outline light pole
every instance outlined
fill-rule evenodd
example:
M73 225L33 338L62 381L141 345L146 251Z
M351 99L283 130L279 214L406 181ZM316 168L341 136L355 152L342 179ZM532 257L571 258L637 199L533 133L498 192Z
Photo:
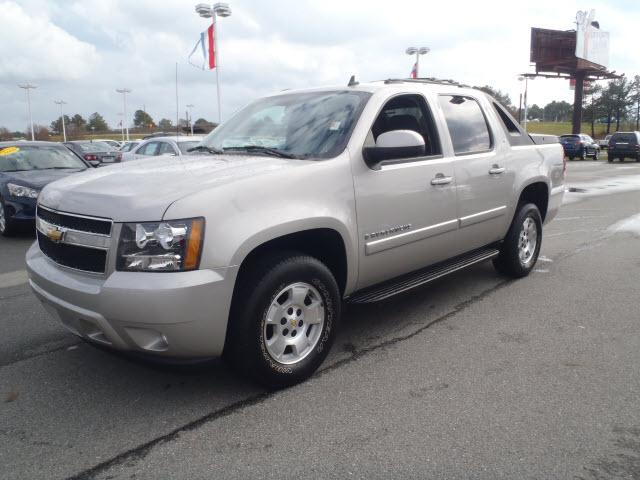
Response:
M416 70L416 77L414 78L419 78L419 59L420 55L424 55L427 54L430 50L430 48L426 47L419 47L421 48L414 47L410 47L406 49L406 54L411 55L415 55L416 57L416 64L415 62Z
M193 124L191 110L194 106L193 104L187 104L186 106L188 115L187 115L190 126L191 134L192 137L194 134Z
M67 141L66 134L65 123L63 105L65 105L68 103L62 100L56 100L58 101L54 101L54 103L60 106L61 116L62 127L63 137L63 141L65 142Z
M18 84L18 87L24 89L26 93L28 108L28 113L30 125L31 135L31 140L33 141L35 140L34 129L31 111L30 99L30 95L29 90L34 89L38 86L27 83L23 84Z
M124 113L123 120L124 124L125 122L126 136L126 140L129 141L129 132L127 120L127 110L126 95L131 92L131 90L127 88L122 88L120 89L116 89L116 93L121 93L123 96Z
M219 16L224 18L231 15L231 9L227 3L216 3L211 6L207 4L197 4L195 8L196 12L203 18L212 18L212 22L214 35L214 60L216 76L217 97L218 113L218 123L221 124L221 106L220 95L219 72L218 54L219 34L216 25L216 17Z
M122 112L118 112L117 115L121 117L120 123L121 129L121 135L122 141L124 144L125 138L124 133L123 114Z
M525 83L524 98L524 118L523 127L526 133L527 129L527 125L528 107L527 94L528 96L528 76L524 75L518 77L519 82L520 81L524 81Z

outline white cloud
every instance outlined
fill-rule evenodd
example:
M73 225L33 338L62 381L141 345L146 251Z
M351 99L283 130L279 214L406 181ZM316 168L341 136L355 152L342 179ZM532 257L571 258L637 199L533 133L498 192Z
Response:
M98 54L95 47L79 40L72 35L50 22L48 18L37 13L27 13L19 4L12 2L0 2L1 21L0 34L0 79L5 80L27 79L32 80L74 80L87 77L98 61Z
M530 70L529 57L530 26L571 30L576 10L585 6L575 1L539 0L535 2L516 2L512 0L437 2L418 0L289 0L230 0L233 16L220 20L219 27L223 113L227 115L257 96L287 88L346 83L350 75L357 74L360 81L408 76L414 61L403 52L410 45L431 47L431 52L421 60L421 73L477 85L489 84L508 93L516 104L523 86L516 76ZM33 110L36 122L47 124L58 114L51 100L62 97L69 102L68 109L86 116L97 110L114 126L122 103L114 88L126 86L132 89L129 111L144 107L156 120L164 117L175 118L175 62L179 63L181 104L195 103L194 116L216 119L214 73L189 67L185 58L208 23L194 13L195 0L21 0L22 8L15 2L0 0L0 16L3 20L0 41L0 124L23 129L26 124L24 100L15 84L17 79L32 81L41 85L34 94ZM632 76L640 70L633 48L640 15L640 6L636 2L591 0L603 29L611 32L612 46L611 67ZM572 100L567 81L539 79L529 83L529 103L545 104L553 99Z

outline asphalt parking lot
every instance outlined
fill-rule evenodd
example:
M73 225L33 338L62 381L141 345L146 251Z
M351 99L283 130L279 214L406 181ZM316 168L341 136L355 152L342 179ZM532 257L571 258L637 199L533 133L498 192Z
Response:
M488 262L379 304L367 306L347 306L337 344L321 371L306 383L280 392L267 392L230 374L224 365L216 362L195 368L154 366L100 351L77 340L51 320L27 287L22 257L34 238L28 235L0 242L0 478L145 478L535 478L640 479L640 322L638 297L640 292L640 163L570 162L566 202L557 219L546 227L540 259L535 271L527 278L513 282L497 275Z

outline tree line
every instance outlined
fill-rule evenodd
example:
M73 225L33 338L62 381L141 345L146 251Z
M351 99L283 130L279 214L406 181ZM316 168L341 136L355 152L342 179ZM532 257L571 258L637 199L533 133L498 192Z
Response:
M113 129L109 126L101 114L95 112L86 119L79 113L72 115L64 115L64 125L66 133L68 139L81 138L88 134L113 132L118 134L122 126L120 121ZM146 111L139 109L134 112L132 130L139 132L150 132L158 129L162 131L173 131L177 128L170 119L163 118L156 123ZM59 116L47 126L34 124L34 135L36 140L48 140L51 135L63 136L62 116ZM24 131L11 131L4 127L0 127L0 141L23 137L30 138L30 126L27 126ZM194 123L194 131L201 133L211 131L217 124L199 117ZM183 130L189 129L191 122L181 117L178 122L178 129Z

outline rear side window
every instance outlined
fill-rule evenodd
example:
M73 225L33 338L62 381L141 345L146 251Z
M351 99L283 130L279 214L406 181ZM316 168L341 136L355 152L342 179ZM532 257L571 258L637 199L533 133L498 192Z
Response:
M511 115L503 106L496 102L491 102L500 120L506 134L509 142L512 146L533 144L533 142L527 133L522 130Z
M451 95L443 95L439 97L440 106L443 110L455 153L457 155L485 152L492 148L492 139L486 119L477 101L470 97Z

